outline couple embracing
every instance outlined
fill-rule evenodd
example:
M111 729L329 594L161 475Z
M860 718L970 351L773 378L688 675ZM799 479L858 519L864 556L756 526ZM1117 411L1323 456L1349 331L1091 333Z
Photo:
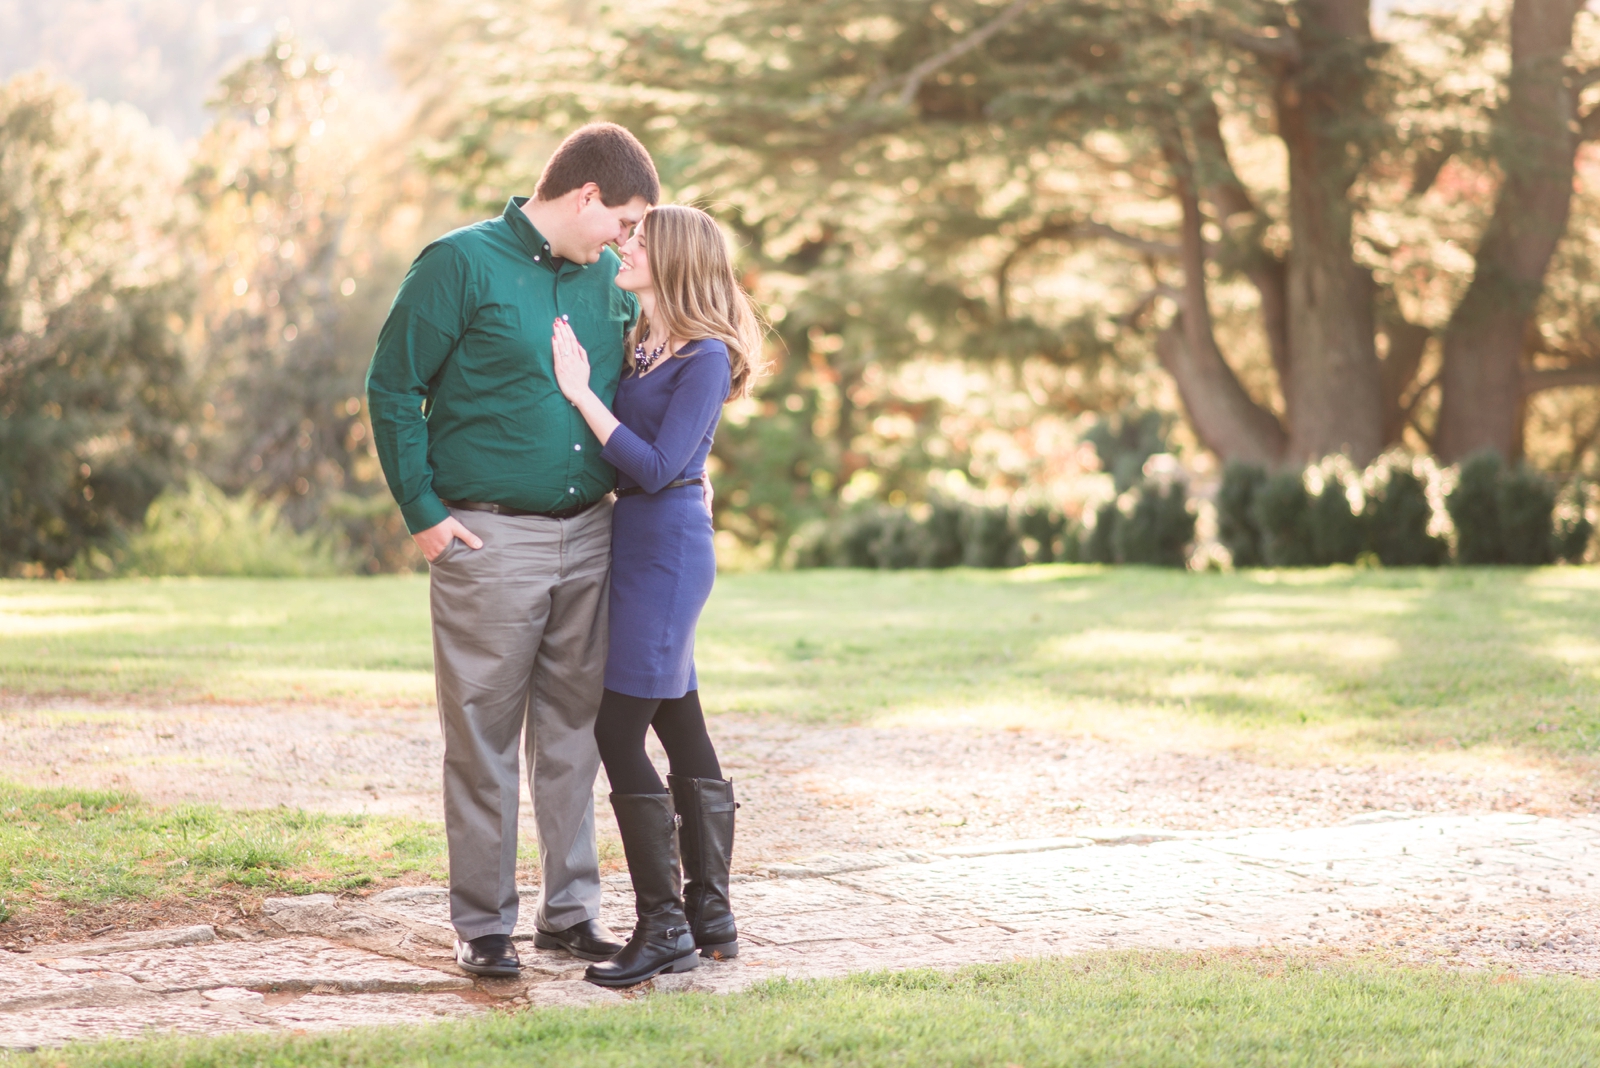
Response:
M595 123L571 134L549 159L532 198L512 197L501 216L450 233L427 247L412 264L381 332L366 384L374 439L386 479L429 566L434 665L445 752L443 785L457 963L475 975L515 975L516 864L521 755L527 760L542 874L534 944L594 961L585 977L604 986L625 986L739 951L728 891L736 803L705 726L693 661L694 631L716 575L705 465L724 402L748 393L760 356L762 327L734 276L726 241L710 216L690 206L657 206L661 188L648 151L622 127ZM601 888L594 830L593 787L603 761L636 898L637 924L625 946L599 921ZM672 769L664 785L645 751L645 732L654 727Z

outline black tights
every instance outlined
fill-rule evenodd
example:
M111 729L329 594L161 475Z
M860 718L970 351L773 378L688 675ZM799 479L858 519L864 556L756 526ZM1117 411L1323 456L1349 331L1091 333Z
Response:
M696 689L677 699L636 698L605 689L593 731L613 792L621 794L664 794L668 792L645 751L646 728L653 727L668 756L671 774L687 778L722 779L721 768L706 728Z

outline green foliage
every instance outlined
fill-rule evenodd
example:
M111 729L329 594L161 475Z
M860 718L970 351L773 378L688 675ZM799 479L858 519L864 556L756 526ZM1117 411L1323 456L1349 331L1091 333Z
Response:
M1555 558L1555 531L1553 517L1556 494L1547 478L1523 464L1505 471L1498 488L1497 498L1499 529L1504 561L1512 565L1533 566L1549 563Z
M1026 562L1022 554L1019 535L1007 509L973 506L964 510L960 530L963 549L962 564L969 567L998 568L1019 566Z
M1013 514L1007 509L957 504L938 498L913 510L871 503L857 506L831 522L815 522L795 536L793 561L800 568L845 567L893 570L908 568L941 568L959 565L978 568L1005 568L1062 559L1076 543L1068 537L1065 517L1047 508L1035 507Z
M1456 561L1463 564L1503 564L1538 565L1551 562L1566 549L1575 549L1580 559L1589 539L1581 513L1566 526L1559 537L1553 520L1557 494L1547 478L1523 464L1508 468L1494 451L1483 451L1463 461L1457 485L1446 501L1457 534Z
M1363 515L1367 522L1369 545L1382 563L1388 567L1438 566L1448 559L1448 544L1441 538L1428 533L1433 514L1425 485L1412 471L1397 466L1388 468L1387 476L1369 499Z
M345 75L333 58L282 29L262 49L225 73L210 103L216 119L196 148L186 186L202 217L201 244L210 269L203 303L207 344L203 373L207 403L198 414L198 467L231 494L247 490L280 503L284 518L300 531L316 528L337 535L371 570L393 570L417 562L386 486L364 420L365 373L379 328L414 247L397 256L382 234L408 202L398 173L381 196L362 195L373 174L394 166L373 142L376 133L359 125L358 100L342 87Z
M1313 564L1315 559L1310 522L1311 500L1300 472L1281 472L1269 478L1256 493L1252 513L1261 535L1264 563L1274 567L1301 567Z
M806 1068L996 1067L1017 1064L1098 1068L1183 1065L1192 1068L1306 1068L1331 1064L1384 1068L1505 1064L1574 1068L1600 1059L1600 1037L1592 981L1560 975L1521 980L1503 973L1399 966L1385 961L1270 952L1256 954L1096 953L940 971L881 972L828 980L768 982L738 993L640 997L619 1005L573 1009L535 1009L407 1028L363 1028L321 1035L272 1034L158 1038L75 1046L19 1057L19 1068L386 1068L399 1064L448 1068L521 1068L531 1062L556 1068Z
M1553 542L1553 553L1556 558L1575 564L1584 562L1594 531L1594 525L1587 517L1585 510L1587 499L1585 484L1580 480L1575 480L1566 501L1562 502L1561 511L1556 521Z
M1503 463L1499 454L1492 450L1486 450L1468 458L1461 464L1457 485L1447 498L1447 508L1456 529L1456 562L1471 565L1501 563L1504 559L1499 516L1499 486L1503 472Z
M1117 501L1114 499L1101 504L1095 511L1095 523L1088 536L1084 550L1084 560L1089 563L1112 564L1117 563L1117 527L1122 517Z
M311 533L298 533L283 519L279 506L248 491L233 499L198 474L190 476L185 490L169 490L149 506L143 529L129 541L124 569L131 574L161 576L307 577L336 574L344 569L342 560L325 538Z
M1234 566L1239 568L1261 566L1265 561L1262 545L1262 534L1255 518L1255 499L1269 476L1261 466L1234 460L1226 465L1216 500L1219 540L1229 552Z
M1115 491L1120 494L1143 480L1145 463L1152 457L1169 451L1168 438L1173 420L1167 413L1130 408L1114 416L1099 418L1083 438L1094 447L1102 470L1112 475Z
M1124 515L1118 511L1113 538L1118 562L1176 568L1185 568L1194 538L1197 518L1188 506L1185 484L1177 480L1163 486L1150 480L1135 487L1132 511Z
M37 73L20 75L0 88L0 448L0 573L65 569L83 552L112 544L121 529L136 522L182 461L189 387L183 342L192 298L185 281L189 267L181 247L185 223L175 197L179 176L172 146L133 111L85 103L70 89Z
M36 789L0 782L0 893L15 908L30 900L53 900L76 905L204 891L228 885L301 893L354 888L410 872L442 877L445 845L441 826L408 819L354 815L339 816L284 809L238 812L200 804L157 809L124 792L69 789Z
M1365 548L1366 536L1365 525L1353 510L1344 484L1336 479L1330 478L1325 481L1322 491L1311 499L1307 520L1310 529L1313 558L1318 565L1353 563Z

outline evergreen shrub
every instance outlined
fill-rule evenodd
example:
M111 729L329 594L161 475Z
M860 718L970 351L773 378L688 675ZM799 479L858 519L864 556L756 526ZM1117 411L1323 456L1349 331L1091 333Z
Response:
M1228 550L1235 567L1255 567L1264 563L1261 532L1254 515L1255 496L1268 478L1266 471L1260 466L1234 460L1226 465L1215 503L1217 514L1219 540Z
M1534 566L1552 563L1555 557L1555 530L1553 516L1556 496L1553 486L1542 474L1520 463L1502 474L1497 493L1498 518L1503 560L1506 564Z
M129 540L122 571L147 576L302 577L333 575L348 569L330 541L311 532L297 533L281 516L278 504L248 493L232 498L201 476L192 474L184 490L167 490L148 507L143 529Z
M1554 517L1557 493L1544 475L1522 464L1508 467L1494 451L1483 451L1462 462L1458 483L1447 499L1447 508L1457 531L1456 562L1469 565L1513 564L1531 566L1549 563L1579 539L1579 522L1586 522L1580 512L1562 531L1566 539L1558 537ZM1589 539L1584 533L1578 555L1579 559Z
M1363 515L1367 522L1369 547L1385 566L1438 566L1448 558L1448 545L1443 539L1428 533L1432 510L1424 483L1411 471L1399 466L1389 466L1386 476L1369 496Z
M1499 518L1499 484L1504 470L1499 454L1490 450L1475 454L1462 462L1456 487L1447 497L1446 507L1456 530L1456 563L1474 565L1502 563L1504 559Z
M1176 481L1164 487L1154 482L1145 482L1136 488L1134 505L1130 513L1117 519L1114 524L1113 539L1118 560L1123 563L1182 568L1186 566L1195 535L1196 517L1188 505L1185 484Z
M1556 521L1553 539L1553 553L1559 559L1576 564L1584 561L1595 527L1585 515L1586 494L1583 483L1577 481L1572 488L1571 499L1563 505L1564 513Z
M1083 553L1085 562L1111 564L1117 562L1116 529L1122 517L1116 501L1112 500L1099 505L1095 513L1095 525L1089 532Z
M1265 564L1274 567L1305 567L1314 563L1311 526L1311 499L1300 472L1285 471L1270 477L1257 490L1252 511L1258 529L1261 533L1262 554Z
M1325 481L1322 491L1312 498L1307 516L1311 539L1312 557L1317 565L1346 564L1353 563L1366 546L1366 531L1364 521L1353 510L1344 484L1336 479L1330 478Z
M847 567L877 569L938 568L960 565L989 568L1012 567L1027 563L1074 559L1078 540L1069 534L1065 517L1050 509L1035 509L1012 516L1008 509L963 505L936 499L916 511L879 504L862 504L832 521L813 523L795 534L792 558L796 567Z

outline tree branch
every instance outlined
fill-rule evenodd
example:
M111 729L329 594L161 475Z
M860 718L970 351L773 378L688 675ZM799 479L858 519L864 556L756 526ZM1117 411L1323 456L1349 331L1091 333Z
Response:
M1222 40L1235 45L1261 58L1287 64L1297 64L1301 58L1301 51L1297 36L1288 30L1282 31L1276 36L1258 35L1235 29L1224 31L1221 35Z
M993 18L950 46L917 64L905 76L896 99L897 107L909 108L922 84L929 75L981 46L1022 14L1038 0L1014 0ZM881 82L869 92L869 97L876 97L886 86Z
M1587 386L1600 386L1600 359L1586 359L1565 367L1527 370L1522 373L1522 388L1524 396L1554 389Z

